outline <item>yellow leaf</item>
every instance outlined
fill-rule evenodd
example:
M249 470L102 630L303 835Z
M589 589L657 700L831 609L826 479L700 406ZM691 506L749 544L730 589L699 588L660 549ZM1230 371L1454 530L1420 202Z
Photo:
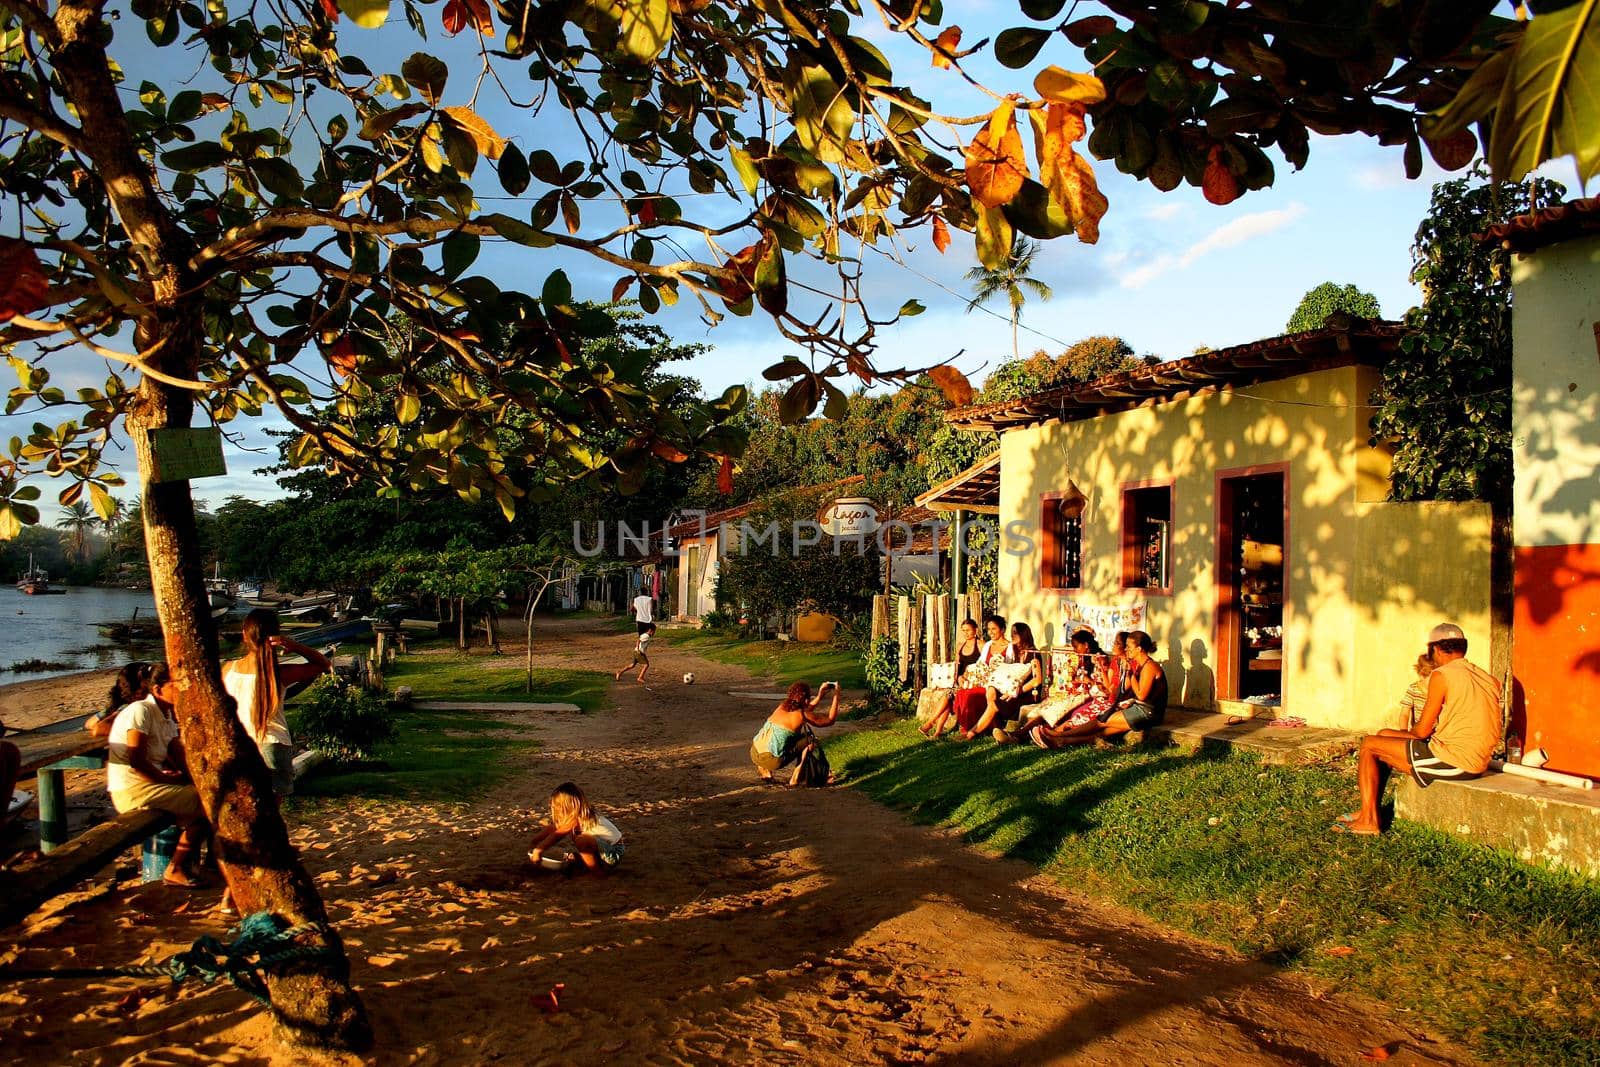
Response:
M1089 106L1099 103L1106 98L1105 86L1095 75L1071 72L1053 65L1046 68L1037 75L1034 84L1035 91L1046 100L1055 103Z
M976 393L966 376L953 366L943 365L929 369L929 377L941 391L947 402L953 406L960 407L970 404Z
M507 144L507 140L496 132L484 119L466 106L454 106L441 109L442 113L455 125L472 139L480 155L484 156L492 160L498 160Z
M1028 174L1021 138L1016 128L1013 104L1006 102L996 109L988 124L965 150L966 181L974 199L986 207L996 208L1009 202L1019 193Z
M951 26L940 33L934 42L935 50L932 59L932 65L937 68L948 69L954 65L951 56L958 48L962 35L962 30L957 26Z
M999 271L1005 268L1010 258L1014 235L1012 226L1000 207L990 207L979 204L976 208L975 249L981 264L991 270Z

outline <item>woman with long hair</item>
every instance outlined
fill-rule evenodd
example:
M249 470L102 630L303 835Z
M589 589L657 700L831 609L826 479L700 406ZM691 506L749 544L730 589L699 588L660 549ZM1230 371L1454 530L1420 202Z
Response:
M784 699L769 716L752 740L750 758L763 782L775 782L774 773L789 764L795 764L795 770L787 784L795 786L807 747L817 742L809 727L832 725L837 719L840 692L838 682L822 682L814 697L809 683L797 680L789 688ZM831 691L831 703L826 711L819 710L825 695Z
M178 694L165 663L154 663L131 676L139 679L147 695L123 705L116 713L109 735L109 757L107 767L107 788L118 814L141 809L157 809L171 814L183 831L163 879L168 883L193 888L204 884L196 868L197 853L208 831L198 794L189 776L173 709Z
M963 620L959 629L960 638L956 648L955 675L958 687L970 667L979 660L981 653L977 622L970 618ZM940 737L953 721L954 705L958 688L942 690L938 708L919 729L926 737Z
M277 613L258 607L244 618L241 630L243 656L224 665L222 676L224 688L235 700L237 714L271 772L274 792L285 796L293 791L293 743L283 711L285 690L329 671L332 664L321 652L281 635ZM297 654L305 659L305 663L280 663L279 656L284 653Z
M997 722L1014 718L1022 708L1039 702L1043 695L1044 677L1042 658L1036 646L1030 627L1025 622L1015 622L1011 628L1011 662L1030 665L1015 693L1002 695L994 685L987 686L985 692L987 704L985 711L970 731L962 734L964 740L987 733Z
M132 661L118 670L108 693L106 703L102 710L92 715L85 721L84 728L94 736L102 738L109 736L117 714L123 707L148 697L148 678L153 664L142 661Z
M985 618L985 629L988 639L982 647L977 661L971 665L963 678L958 681L958 688L953 697L953 706L957 726L963 739L970 739L978 722L983 716L987 707L987 680L994 667L1013 660L1014 650L1006 640L1006 620L996 615L990 615Z
M1051 730L1039 726L1030 735L1040 747L1052 748L1103 740L1133 731L1144 731L1163 722L1168 700L1168 687L1163 668L1151 655L1157 648L1152 638L1144 631L1130 631L1126 640L1127 672L1124 694L1096 720L1071 728Z

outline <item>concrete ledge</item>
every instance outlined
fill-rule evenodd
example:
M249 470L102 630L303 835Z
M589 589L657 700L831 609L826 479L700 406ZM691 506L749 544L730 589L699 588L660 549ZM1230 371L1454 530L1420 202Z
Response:
M1408 777L1397 782L1395 815L1486 844L1507 849L1528 863L1553 865L1593 877L1600 877L1600 791L1573 789L1493 772L1480 779L1461 782L1436 782L1423 791Z
M1164 724L1149 732L1149 739L1191 749L1212 745L1235 747L1257 753L1264 763L1278 765L1298 765L1323 762L1344 757L1359 748L1360 735L1319 727L1282 728L1269 726L1270 718L1253 718L1231 726L1227 724L1228 715L1213 713L1197 713L1169 707Z

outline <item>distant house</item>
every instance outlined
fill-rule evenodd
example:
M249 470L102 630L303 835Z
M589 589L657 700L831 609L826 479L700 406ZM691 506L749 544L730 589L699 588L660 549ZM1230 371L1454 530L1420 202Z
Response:
M1512 727L1527 749L1545 748L1550 769L1600 778L1600 357L1600 197L1559 205L1492 228L1487 236L1513 252L1513 339L1514 581L1513 668L1519 691Z
M1390 456L1368 442L1369 402L1381 368L1398 350L1401 326L1342 317L1321 330L1258 341L999 403L959 409L948 416L957 428L1000 432L998 465L985 462L922 499L930 505L994 513L1002 534L998 571L999 611L1009 619L1027 621L1041 644L1064 644L1071 629L1087 624L1107 643L1116 629L1144 629L1155 639L1174 703L1205 710L1245 699L1316 724L1358 730L1394 724L1396 698L1410 681L1429 627L1446 618L1461 624L1478 650L1490 646L1490 517L1487 505L1443 502L1388 503Z

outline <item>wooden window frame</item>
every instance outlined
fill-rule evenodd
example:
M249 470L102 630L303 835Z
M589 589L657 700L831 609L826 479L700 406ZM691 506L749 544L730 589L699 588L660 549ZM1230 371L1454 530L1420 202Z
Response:
M1049 593L1070 594L1081 592L1083 577L1083 523L1088 499L1075 487L1067 490L1041 493L1039 499L1041 557L1039 568L1039 586L1041 591ZM1062 550L1057 533L1064 502L1077 502L1079 526L1079 555L1078 582L1074 585L1065 584L1064 568L1060 565Z
M1170 478L1122 483L1119 487L1119 501L1120 519L1119 585L1121 589L1141 592L1148 596L1172 596L1174 585L1174 547L1172 533L1175 523L1176 505L1175 480ZM1167 491L1169 532L1166 565L1166 584L1162 586L1147 586L1139 580L1140 570L1138 558L1138 532L1134 527L1131 494L1137 491L1163 488Z

